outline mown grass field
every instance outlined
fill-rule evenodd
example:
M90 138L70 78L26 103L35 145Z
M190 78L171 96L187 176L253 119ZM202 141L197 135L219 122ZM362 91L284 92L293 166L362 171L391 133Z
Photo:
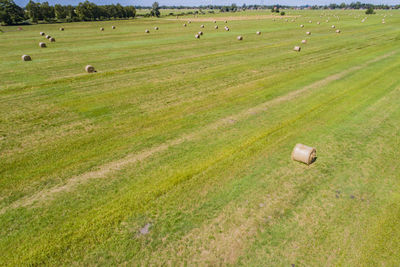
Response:
M213 21L197 22L191 17L192 23L183 28L184 20L162 19L141 19L113 22L66 23L64 33L58 30L61 24L14 27L1 27L0 40L0 266L43 265L67 266L120 265L176 265L311 266L398 266L400 262L400 76L400 11L380 11L361 22L366 15L361 11L336 11L287 11L289 21L269 18L270 12L251 12L231 14L217 14L219 30L215 30ZM291 161L290 154L296 142L317 147L317 161L309 166ZM39 36L41 30L57 39L44 50L37 45L46 38ZM90 75L83 71L88 63L99 71ZM224 16L238 18L227 22L230 32L224 31ZM23 54L31 55L32 62L20 61ZM201 29L205 33L199 41L193 37ZM292 51L295 45L302 45L301 53ZM333 24L343 32L336 35ZM237 35L243 35L244 41L237 41Z

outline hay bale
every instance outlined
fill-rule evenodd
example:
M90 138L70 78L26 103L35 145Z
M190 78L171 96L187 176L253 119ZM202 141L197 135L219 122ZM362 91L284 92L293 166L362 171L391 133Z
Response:
M306 32L307 35L311 35L311 32Z
M291 156L292 160L304 163L308 165L312 164L316 159L316 149L312 147L307 146L302 144L296 144L296 145L293 150Z
M153 28L156 30L160 30L159 29L157 26Z
M300 52L301 51L301 47L299 46L295 46L294 49L294 51Z
M307 43L307 40L302 40L302 43L305 44Z
M330 22L328 21L330 20L326 20L326 23Z
M45 33L44 32L40 32L40 36L45 36Z
M113 29L116 29L116 27L114 26L110 27Z
M214 20L214 23L216 23L216 20Z
M309 23L312 23L311 19L310 21L309 19Z
M187 23L183 24L184 27L188 26L185 24Z
M42 42L41 42L39 43L39 47L44 48L48 47L46 45L46 43Z
M25 61L31 61L32 60L30 56L28 55L22 55L22 60Z
M49 42L55 42L56 41L55 38L51 37L49 40L51 41Z
M320 25L320 22L317 22L318 25Z
M60 31L64 31L64 28L62 27L59 28Z
M85 71L88 73L92 73L97 72L93 66L92 65L88 65L85 67Z
M335 28L335 25L332 25L331 28Z
M303 28L304 28L304 25L301 24L300 27Z
M231 30L227 27L225 27L225 30L227 31Z
M49 39L52 37L50 35L46 35L46 38Z
M256 32L257 35L261 35L261 32L259 31Z
M225 21L225 23L228 23L228 21Z
M188 24L191 24L191 21L188 21Z
M199 26L202 28L204 28L204 25Z
M214 28L217 29L219 28L217 24Z
M151 32L147 29L146 28L145 33L149 33Z
M338 34L342 32L338 29L337 31L336 29L336 33L338 33Z
M200 31L197 33L201 36L204 34L202 33L204 32Z
M196 34L195 37L196 39L200 39L200 35L198 34Z
M244 39L243 38L242 36L238 36L237 39L238 40L240 41Z

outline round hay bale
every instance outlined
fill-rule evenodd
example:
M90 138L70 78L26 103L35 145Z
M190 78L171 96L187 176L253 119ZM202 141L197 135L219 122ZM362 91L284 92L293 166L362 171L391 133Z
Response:
M92 65L88 65L85 67L85 71L88 73L92 73L97 72L93 66Z
M217 29L219 28L217 24L214 28Z
M301 28L304 28L304 25L300 25Z
M338 29L337 31L336 29L336 33L338 33L338 34L342 32Z
M151 32L147 29L146 28L145 33L149 33Z
M294 51L300 52L301 51L301 47L299 46L295 46L294 49Z
M261 35L261 32L259 31L256 32L257 35Z
M310 21L309 19L309 23L312 23L311 19Z
M49 39L52 37L50 35L46 35L46 38Z
M49 40L51 41L49 42L55 42L56 41L55 38L51 37Z
M225 27L225 30L227 31L231 30L227 27Z
M330 20L326 20L326 23L330 22L328 21Z
M214 20L214 23L216 23L216 20Z
M308 165L312 164L316 159L316 149L312 147L307 146L302 144L296 144L296 145L293 150L291 156L292 160L304 163Z
M188 25L184 24L182 25L185 27Z
M200 31L197 33L201 36L204 34L202 33L204 32Z
M228 21L225 21L225 23L228 23Z
M22 55L22 60L25 61L31 61L32 60L30 56L28 55Z
M41 42L39 43L39 47L44 48L48 47L46 45L46 43L42 42Z
M385 24L385 21L382 21L382 24Z
M307 43L307 40L302 40L302 43L305 44Z
M44 32L40 32L40 36L45 36L45 33Z
M306 32L307 35L311 35L311 32Z
M242 36L238 36L237 39L238 40L240 41L244 39L243 38Z
M204 28L204 25L199 26L202 28Z
M200 37L199 33L198 35L197 33L195 36L196 39L199 39Z
M320 22L317 22L318 25L320 25Z
M102 27L101 26L100 31L104 31L104 28Z
M116 29L116 27L114 26L110 27L113 29Z
M59 28L60 31L64 31L64 28L62 27Z
M188 24L191 24L191 21L189 19Z
M335 25L332 25L331 28L335 28Z
M159 29L157 26L153 28L156 30L160 30Z

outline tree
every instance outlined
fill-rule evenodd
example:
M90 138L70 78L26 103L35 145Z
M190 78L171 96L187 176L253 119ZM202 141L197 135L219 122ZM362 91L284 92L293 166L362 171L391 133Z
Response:
M63 6L59 4L56 4L54 7L55 16L58 20L63 19L65 19L67 16L67 11L66 6Z
M22 8L15 4L13 0L0 0L0 23L5 25L16 24L24 20L24 12Z
M152 6L152 11L151 9L150 15L153 16L160 17L159 4L158 2L154 2Z
M370 7L366 10L365 14L369 15L370 14L375 14L374 9L371 7Z
M49 5L49 3L48 2L44 2L40 4L40 12L43 18L46 22L50 22L54 20L55 16L54 7Z
M40 4L38 3L36 3L31 0L30 0L26 6L27 13L29 18L32 22L37 23L40 18L42 17L41 15L40 8Z

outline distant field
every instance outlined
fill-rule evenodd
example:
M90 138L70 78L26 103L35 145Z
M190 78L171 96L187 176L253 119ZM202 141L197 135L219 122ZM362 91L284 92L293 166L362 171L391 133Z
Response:
M362 22L364 11L287 11L288 21L270 12L253 11L199 16L177 20L172 17L158 19L144 18L122 21L72 23L0 28L0 134L0 266L50 265L55 266L138 266L205 266L238 265L251 266L398 266L400 261L400 55L400 14L399 10L379 11ZM291 151L297 142L317 147L317 161L309 166L290 160ZM42 31L54 37L57 42L51 43L38 34ZM90 74L83 72L87 64L93 65L99 72ZM31 63L20 60L23 53L32 56ZM205 33L199 40L193 36L200 30ZM293 52L293 46L301 45L301 52ZM47 42L47 48L39 48L38 42ZM186 28L182 24L187 20L193 20Z

